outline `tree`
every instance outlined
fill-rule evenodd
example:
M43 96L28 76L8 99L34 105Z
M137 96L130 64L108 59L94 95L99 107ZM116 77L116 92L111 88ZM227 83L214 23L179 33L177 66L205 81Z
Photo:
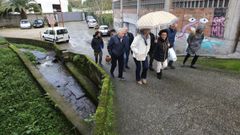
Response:
M104 20L102 12L106 10L111 10L112 8L112 0L87 0L83 3L83 7L87 9L88 9L89 12L95 12L96 16L97 14L98 20L101 23L99 24L103 24L104 22Z
M10 12L20 12L21 18L23 19L27 19L27 15L26 14L27 10L41 11L39 6L35 0L11 0L7 1L4 1L3 4L3 9L2 9L5 14L9 13Z
M69 5L73 8L79 8L77 9L81 8L81 2L82 4L81 0L69 0Z

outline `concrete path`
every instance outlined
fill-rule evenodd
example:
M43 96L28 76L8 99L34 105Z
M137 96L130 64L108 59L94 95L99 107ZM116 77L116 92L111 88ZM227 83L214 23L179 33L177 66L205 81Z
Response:
M117 79L113 79L116 97L115 101L117 121L117 128L120 135L236 135L240 134L240 74L235 74L225 73L217 71L208 71L201 69L182 68L178 65L176 70L166 70L164 71L162 80L157 80L155 73L150 71L148 73L148 85L137 85L135 81L135 66L132 57L130 57L130 65L131 69L126 71L124 74L126 81L120 81ZM79 53L83 53L93 58L93 54L90 43L94 30L89 30L84 22L76 23L67 23L71 37L70 44L60 44L61 47ZM104 69L108 72L110 67L111 66L104 63ZM105 46L104 55L107 54L106 48ZM115 75L117 75L117 71L115 71ZM105 38L106 42L109 39Z

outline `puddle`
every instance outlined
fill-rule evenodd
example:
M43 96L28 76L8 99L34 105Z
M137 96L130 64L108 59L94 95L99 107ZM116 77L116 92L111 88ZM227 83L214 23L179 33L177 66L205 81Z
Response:
M55 59L55 53L53 52L49 52L45 53L37 51L33 51L25 49L19 49L23 51L28 51L32 53L36 58L39 64L38 63L37 67L40 72L48 82L54 86L60 94L60 95L64 96L67 101L72 104L72 105L75 110L79 115L82 119L88 118L89 115L94 114L96 110L96 106L92 103L83 90L73 77L68 72L62 64L61 62Z

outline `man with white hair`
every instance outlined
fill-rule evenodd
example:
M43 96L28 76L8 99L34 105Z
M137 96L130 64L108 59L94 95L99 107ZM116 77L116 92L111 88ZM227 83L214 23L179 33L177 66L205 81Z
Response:
M118 77L120 80L124 80L123 74L124 62L124 54L126 49L127 43L126 39L125 41L124 38L125 34L125 30L124 28L120 28L118 31L117 35L112 36L108 44L108 48L109 54L110 54L112 59L112 63L110 71L112 77L114 78L114 71L117 65L117 61L118 63L118 70L119 72Z

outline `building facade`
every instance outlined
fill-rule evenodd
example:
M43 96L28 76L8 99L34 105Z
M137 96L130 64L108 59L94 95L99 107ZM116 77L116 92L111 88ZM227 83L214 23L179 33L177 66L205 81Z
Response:
M68 12L68 0L34 0L38 3L42 10L42 13L47 13L60 12L60 11L64 12ZM61 5L60 7L60 3L61 1Z
M178 17L178 34L177 43L182 44L186 44L186 39L190 29L190 27L195 27L191 23L195 21L201 22L205 19L205 35L208 37L205 41L203 46L205 49L205 53L218 54L228 54L233 52L236 50L237 46L240 47L238 44L240 44L239 39L240 16L239 13L240 5L240 1L232 0L113 0L114 26L116 29L123 26L127 26L131 32L136 33L136 22L141 16L154 11L167 11L172 13ZM179 53L184 53L183 48L179 49Z

